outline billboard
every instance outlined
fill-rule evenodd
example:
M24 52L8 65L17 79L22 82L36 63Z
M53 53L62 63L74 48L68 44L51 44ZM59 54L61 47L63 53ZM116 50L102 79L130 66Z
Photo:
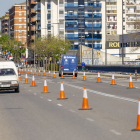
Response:
M120 47L120 42L118 41L107 41L106 44L107 49L119 49Z

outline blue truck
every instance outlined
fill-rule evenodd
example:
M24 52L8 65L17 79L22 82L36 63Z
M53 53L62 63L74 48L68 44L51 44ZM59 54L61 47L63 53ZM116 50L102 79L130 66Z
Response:
M78 64L76 55L63 55L60 61L59 72L59 77L60 77L63 70L63 75L69 74L72 75L73 73L73 69L75 72L75 77L77 77L78 68Z

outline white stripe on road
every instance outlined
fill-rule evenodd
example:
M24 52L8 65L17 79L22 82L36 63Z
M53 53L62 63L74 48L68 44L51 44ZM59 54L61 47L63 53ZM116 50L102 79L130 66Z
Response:
M29 91L31 91L30 89Z
M70 110L69 111L74 113L76 111Z
M48 99L48 101L52 101L53 100Z
M44 98L42 96L39 98Z
M35 92L34 95L37 95Z
M61 104L57 104L59 106L63 106Z
M114 130L110 130L111 132L117 135L121 135L122 134Z
M93 122L94 120L89 118L85 118L88 120Z
M93 90L87 89L87 91L92 93L100 95L114 98L123 100L132 102L137 103L138 103L138 100L136 100L129 98L122 97L118 96L105 93L100 92ZM79 89L82 89L83 91L83 87L81 87L69 84L65 83L63 84L65 85Z

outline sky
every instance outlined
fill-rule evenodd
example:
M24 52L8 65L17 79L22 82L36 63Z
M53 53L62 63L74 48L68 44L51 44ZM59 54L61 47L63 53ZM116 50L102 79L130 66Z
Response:
M26 0L0 0L0 17L5 15L6 11L7 13L9 9L15 4L26 2ZM1 23L0 21L0 25L1 27Z

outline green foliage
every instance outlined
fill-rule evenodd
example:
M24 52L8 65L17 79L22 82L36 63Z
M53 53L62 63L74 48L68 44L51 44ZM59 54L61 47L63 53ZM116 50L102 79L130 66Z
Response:
M13 57L15 56L15 53L18 60L20 59L20 55L21 53L25 53L26 49L25 47L21 47L23 48L21 49L18 47L16 50L14 49L14 45L17 45L17 43L19 44L18 45L18 46L22 46L24 45L20 42L19 41L17 42L17 41L13 39L9 39L11 38L7 35L2 35L0 38L0 44L2 44L2 49L4 52L8 52L12 53Z
M35 51L38 56L38 60L45 60L43 59L47 56L48 58L52 57L56 59L54 60L58 60L59 59L61 54L65 54L67 50L71 47L71 43L66 39L65 40L63 39L59 36L56 36L48 35L46 36L37 38L35 41Z

